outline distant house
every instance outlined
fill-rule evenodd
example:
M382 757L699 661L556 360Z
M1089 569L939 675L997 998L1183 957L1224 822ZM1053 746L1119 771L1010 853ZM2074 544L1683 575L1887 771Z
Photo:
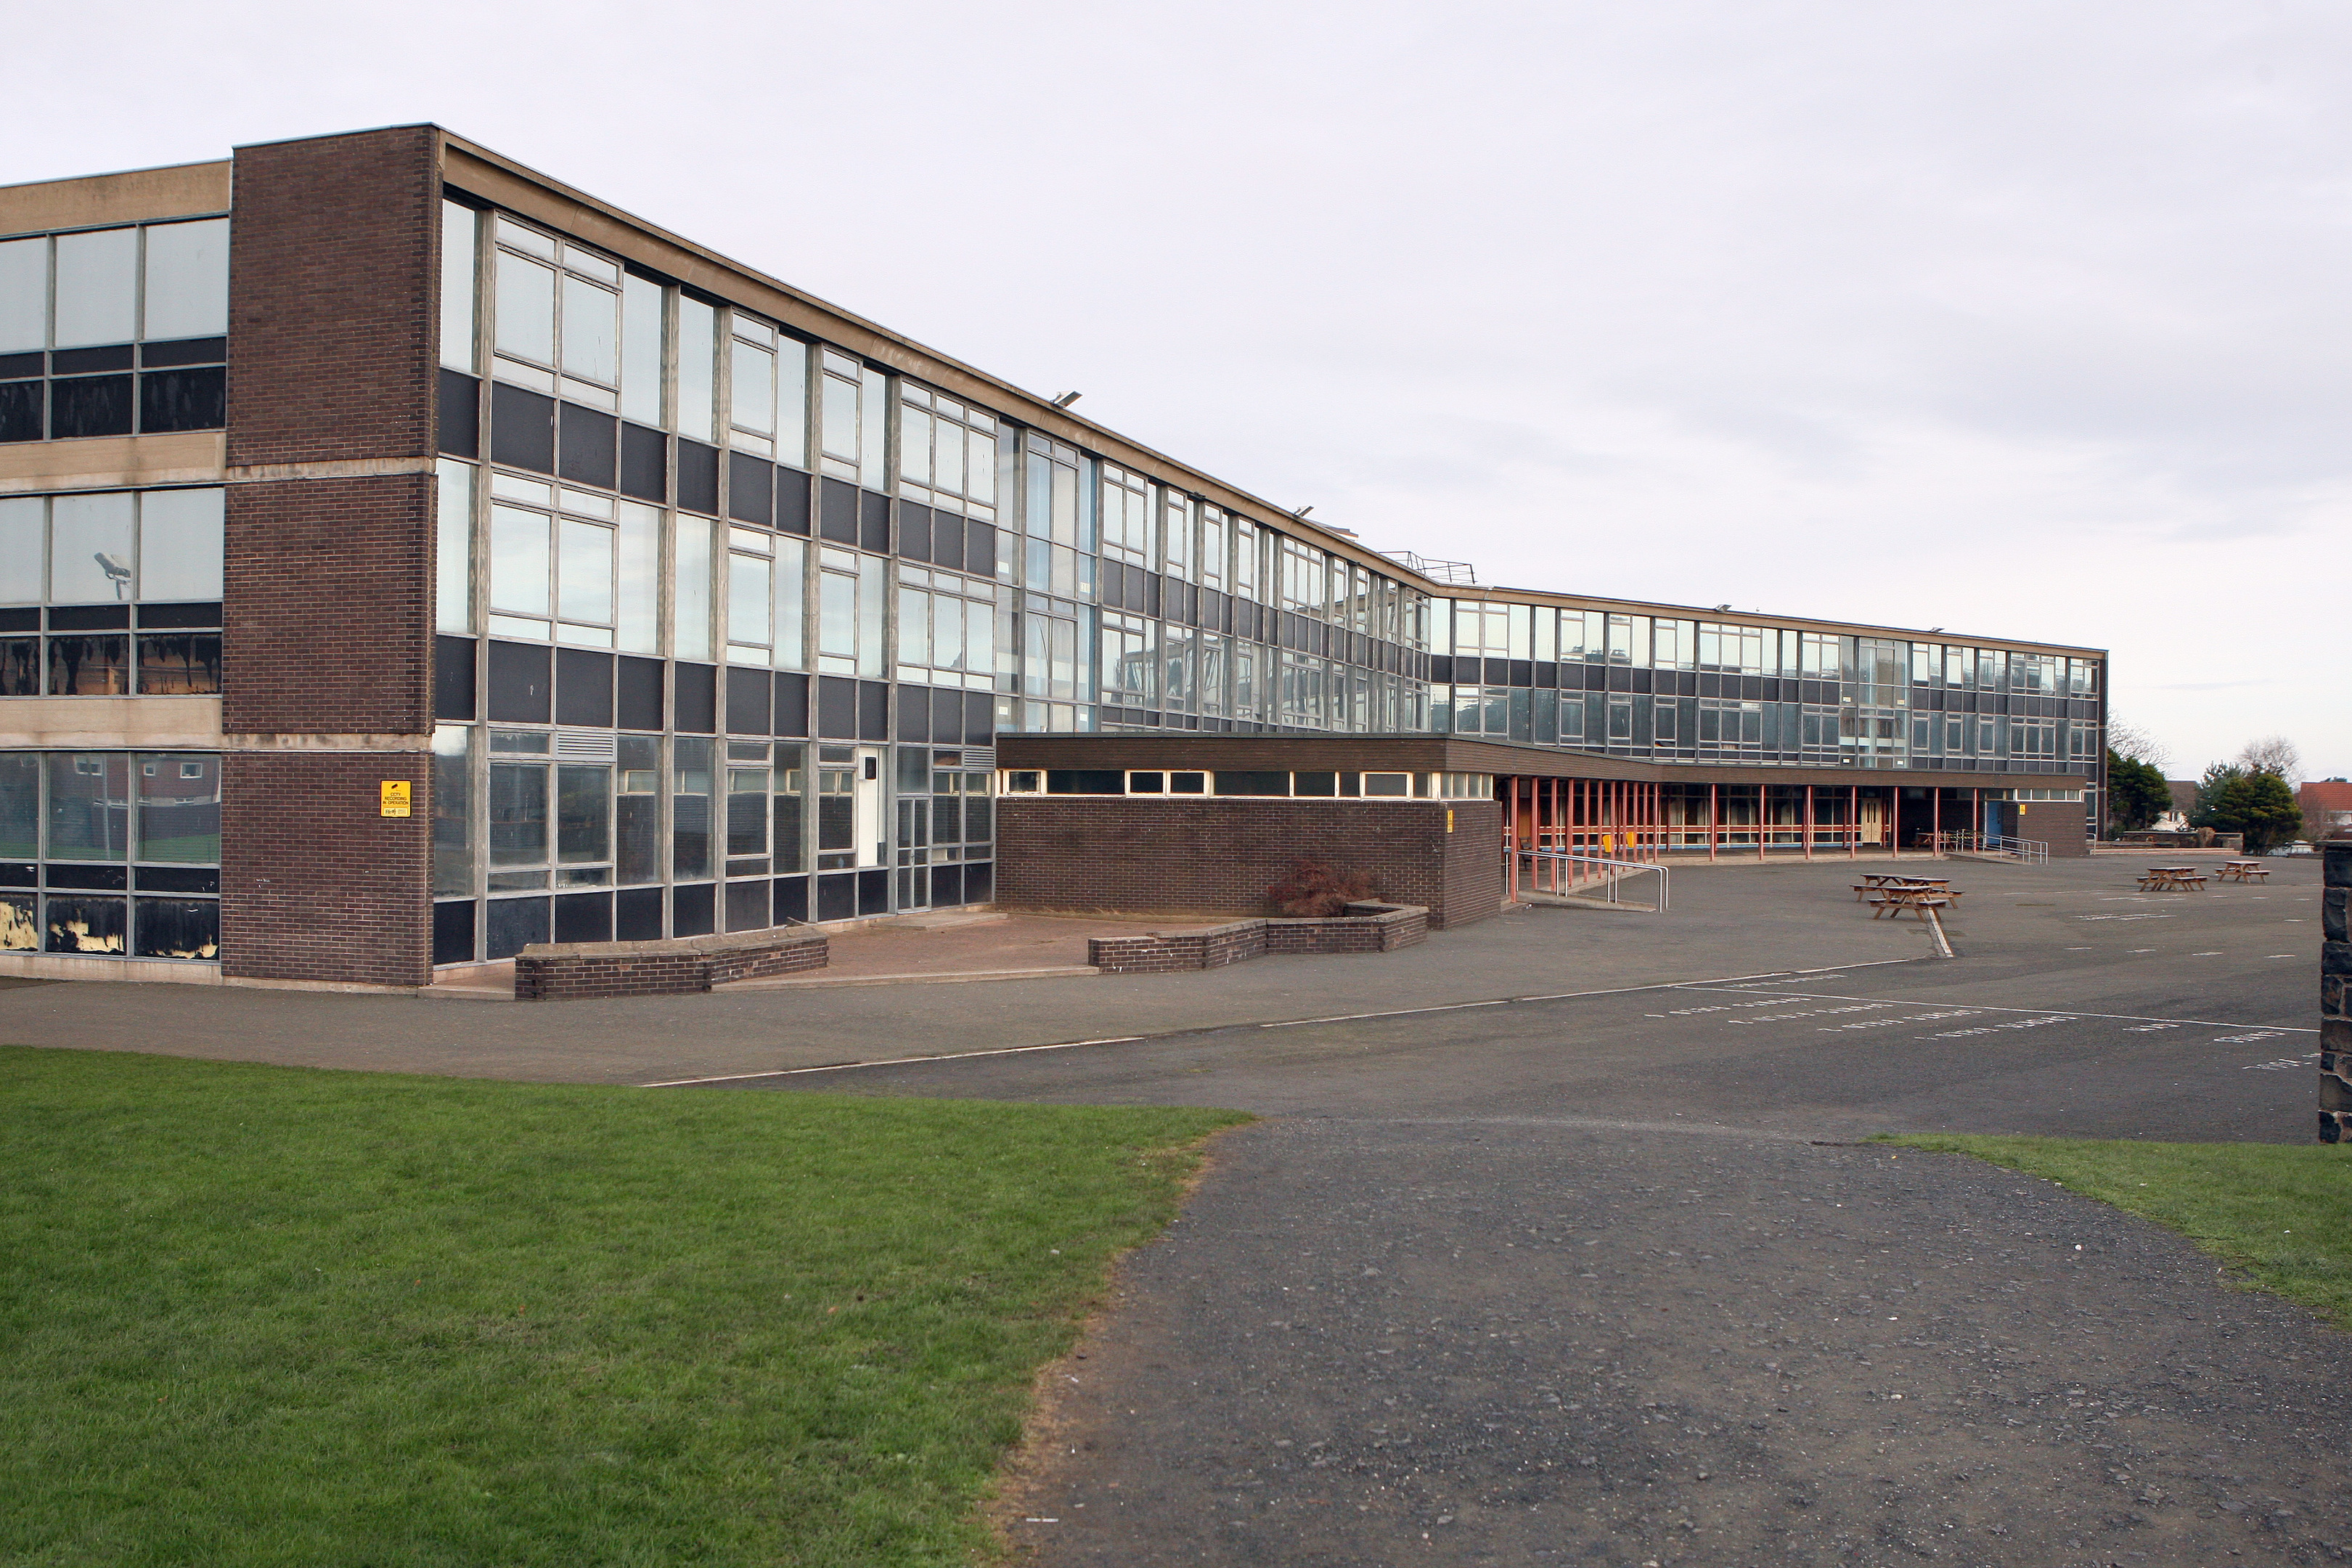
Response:
M2166 784L2171 798L2171 808L2158 816L2150 826L2152 829L2168 831L2184 831L2189 826L2189 819L2194 809L2198 787L2198 781L2167 780Z
M2304 783L2299 788L2297 799L2303 815L2305 837L2316 838L2338 832L2352 832L2352 781L2333 779Z

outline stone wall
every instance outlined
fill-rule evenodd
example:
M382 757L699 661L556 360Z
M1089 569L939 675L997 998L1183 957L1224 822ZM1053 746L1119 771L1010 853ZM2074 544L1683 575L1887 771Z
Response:
M526 947L514 962L516 1000L572 1000L698 994L719 984L826 967L829 962L829 940L822 933L772 930L725 935L628 942L544 943Z
M2326 1142L2352 1142L2352 932L2347 932L2347 901L2352 901L2352 837L2338 837L2324 842L2323 949L2321 981L2321 1043L2318 1135Z
M1349 903L1342 916L1302 919L1255 919L1184 931L1088 940L1088 963L1106 973L1175 973L1215 968L1268 954L1321 954L1386 952L1424 942L1430 925L1426 908L1368 902Z

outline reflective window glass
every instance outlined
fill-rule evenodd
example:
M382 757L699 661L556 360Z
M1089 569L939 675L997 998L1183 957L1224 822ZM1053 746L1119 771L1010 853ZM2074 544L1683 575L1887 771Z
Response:
M139 552L136 591L139 597L150 601L212 601L223 598L225 490L209 489L145 491L139 502Z
M555 357L554 321L556 274L552 268L509 253L499 253L496 272L496 345L499 353L551 367Z
M567 375L609 386L618 384L619 296L614 291L569 274L562 278L562 372Z
M141 336L151 341L220 336L227 332L228 219L154 225L146 229L144 320Z
M51 504L50 598L53 603L68 604L122 601L130 599L133 577L132 523L134 499L131 491L58 496Z
M135 337L137 229L126 227L58 236L57 239L54 342L59 348L130 342Z
M39 350L47 346L50 241L46 237L0 242L0 353Z
M509 507L493 505L490 532L489 589L491 609L520 615L545 616L550 613L550 520L542 514Z

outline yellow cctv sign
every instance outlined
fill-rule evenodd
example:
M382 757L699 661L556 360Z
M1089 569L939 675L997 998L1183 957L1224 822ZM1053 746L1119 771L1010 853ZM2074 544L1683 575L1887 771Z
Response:
M406 780L385 780L380 782L380 816L383 817L409 817L412 814L412 783Z

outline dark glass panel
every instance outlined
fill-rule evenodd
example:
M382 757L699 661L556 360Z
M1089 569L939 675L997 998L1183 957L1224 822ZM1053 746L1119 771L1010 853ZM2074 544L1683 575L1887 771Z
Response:
M133 873L135 889L143 893L217 893L219 883L218 868L188 866L164 867L138 867ZM214 828L214 837L217 837L216 824Z
M788 467L778 468L776 486L777 518L775 526L782 531L803 536L810 532L810 475Z
M614 656L604 652L566 647L556 650L556 693L555 721L559 724L604 728L613 726L614 700Z
M127 627L131 621L131 610L128 605L98 605L52 607L47 614L48 628L53 631L108 630Z
M226 369L218 366L153 372L140 376L140 429L148 433L222 428L226 421Z
M824 539L840 543L855 545L857 542L857 491L855 486L836 479L824 478L819 484L821 506L819 530Z
M844 874L819 877L817 919L822 922L853 918L856 912L856 879L855 874Z
M730 734L765 735L771 733L772 718L770 677L767 671L732 667L727 670L727 728Z
M680 732L708 734L715 732L717 715L717 669L713 666L682 662L676 665L675 683L676 727Z
M821 738L853 740L856 738L858 695L858 682L845 678L818 677L817 732Z
M0 382L0 443L18 443L42 440L42 411L44 383L38 381Z
M614 487L616 479L616 419L612 415L570 403L559 404L561 439L559 473L562 479L606 489Z
M121 344L102 347L79 348L55 351L52 355L51 375L61 376L131 369L134 362L133 345Z
M138 626L142 629L211 629L222 626L222 605L217 602L189 602L185 603L143 604L136 606Z
M658 503L667 500L667 439L664 432L624 421L620 434L620 490L626 495Z
M47 898L46 949L50 952L121 954L125 952L128 901L121 898L78 897L52 894Z
M477 379L446 368L439 373L437 406L439 450L449 455L469 458L479 457L479 397Z
M432 961L435 965L469 963L475 960L476 906L471 900L436 902L433 907Z
M889 873L883 868L857 872L857 912L861 915L884 914L889 912Z
M754 456L740 452L730 453L727 515L731 519L767 527L772 523L774 513L773 497L776 471L773 465Z
M804 674L779 672L774 679L773 732L780 737L803 738L809 733L808 714L808 685L810 678Z
M141 363L147 368L175 366L220 364L226 361L226 340L223 336L143 343L140 352Z
M662 910L664 892L659 887L624 889L614 895L614 939L622 942L656 940L662 937Z
M0 380L14 380L19 378L39 378L46 374L46 354L40 351L0 354Z
M51 436L58 439L129 435L132 430L133 397L132 376L123 375L77 378L51 383Z
M469 721L477 717L476 642L469 638L436 635L435 641L435 695L436 721Z
M1118 770L1092 770L1058 769L1046 771L1045 793L1052 795L1121 795L1125 793L1124 773ZM1265 776L1281 779L1286 783L1283 790L1246 792L1261 794L1287 793L1287 774L1271 774Z
M486 957L493 962L513 957L526 946L549 941L551 916L551 899L544 897L490 900L488 905Z
M554 467L554 399L497 381L491 387L491 457L499 463L542 473L552 473ZM494 935L499 921L495 914L491 922Z
M888 735L889 687L883 682L862 681L858 683L858 738L868 741L885 741Z
M772 917L773 924L804 923L808 921L809 879L805 877L782 877L773 883Z
M0 638L0 696L37 696L41 694L40 639L37 637Z
M120 695L129 693L129 637L117 636L61 636L49 638L49 693L53 695Z
M219 957L219 904L217 900L163 900L142 898L136 901L135 955L145 958L215 961Z
M715 893L712 884L677 886L672 889L672 935L679 937L710 934L713 931L715 915Z
M663 727L664 700L663 687L664 665L660 659L623 656L618 660L616 671L617 727L628 730L657 731Z
M762 929L770 924L771 884L764 880L730 883L727 888L727 931L733 931Z
M51 862L45 868L44 875L47 885L52 888L121 890L129 886L126 868L120 864L100 865Z
M550 649L543 646L492 641L488 646L488 718L495 722L548 723L551 710Z
M180 695L217 694L221 689L222 635L217 632L192 633L143 634L137 638L139 663L138 689L143 695Z
M899 511L899 554L908 559L923 562L930 561L931 521L932 514L929 508L912 502L901 502Z
M887 554L890 548L889 502L887 497L868 491L860 491L859 495L860 511L859 540L862 548L869 552Z
M562 894L553 900L553 941L559 942L602 942L613 940L613 895L609 892Z
M685 510L715 516L719 510L719 450L682 437L678 443L677 506Z

